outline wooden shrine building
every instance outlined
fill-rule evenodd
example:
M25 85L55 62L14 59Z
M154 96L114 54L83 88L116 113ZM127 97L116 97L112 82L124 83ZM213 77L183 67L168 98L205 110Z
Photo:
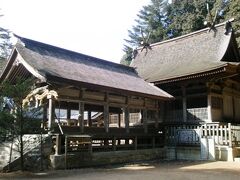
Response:
M166 123L176 123L180 124L187 123L198 123L225 122L240 123L240 84L239 67L240 57L237 45L230 22L219 24L212 29L208 28L179 37L150 45L145 47L137 49L136 54L131 66L135 68L141 77L145 80L152 83L162 89L176 97L174 101L162 103L160 109L164 109L161 115Z
M134 68L121 65L53 46L21 37L17 36L18 41L0 78L1 82L8 80L14 84L15 80L19 77L24 79L31 78L35 79L34 90L25 98L25 103L33 102L37 106L42 106L43 110L43 116L46 126L53 136L56 142L55 146L55 154L60 154L64 153L64 137L68 136L72 142L66 142L68 145L77 149L86 148L85 140L81 140L81 137L88 137L92 140L86 140L92 144L92 151L102 151L126 149L150 148L162 146L164 142L162 135L158 126L160 121L163 121L159 115L159 106L162 102L173 98L172 96L160 89L139 77Z

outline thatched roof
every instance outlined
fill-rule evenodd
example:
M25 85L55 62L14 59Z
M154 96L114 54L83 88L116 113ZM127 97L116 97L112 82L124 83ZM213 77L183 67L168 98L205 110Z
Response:
M19 40L14 49L18 54L15 59L21 59L20 62L27 69L35 76L42 80L47 82L52 79L62 82L72 82L80 86L84 84L87 85L91 85L91 87L101 87L119 91L132 92L144 95L157 97L158 98L168 98L172 96L167 93L148 83L138 76L134 68L114 63L97 58L82 54L57 47L39 42L24 38L18 36ZM10 72L10 70L14 64L14 63L10 61L15 61L11 57L4 72L1 77L1 80L7 77L7 72Z
M192 33L176 38L158 43L152 44L148 47L144 48L138 48L136 56L131 65L133 67L135 67L140 76L149 82L153 82L157 83L166 81L195 75L210 72L226 66L232 62L240 62L240 57L237 48L235 39L231 29L226 32L225 23L216 26L216 31L212 30L209 33L209 28L208 28Z

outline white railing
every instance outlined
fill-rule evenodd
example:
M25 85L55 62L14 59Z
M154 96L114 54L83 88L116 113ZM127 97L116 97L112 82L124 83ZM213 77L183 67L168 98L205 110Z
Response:
M166 143L169 145L196 145L200 144L200 139L203 138L210 138L214 139L215 145L232 147L232 146L236 147L240 147L240 125L233 125L230 123L205 123L207 124L199 125L176 125L166 126L165 131Z

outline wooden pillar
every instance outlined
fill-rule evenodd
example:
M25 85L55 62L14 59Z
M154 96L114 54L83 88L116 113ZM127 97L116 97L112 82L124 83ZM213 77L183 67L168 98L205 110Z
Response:
M145 135L147 132L148 134L148 130L147 119L147 109L144 109L143 112L143 125Z
M88 111L88 123L89 127L92 127L92 122L91 115L91 111Z
M212 110L211 106L212 108L211 98L211 94L208 94L207 98L208 108L207 107L208 115L208 121L211 122L212 122L212 115L211 108Z
M208 122L212 122L212 114L211 109L212 109L211 94L211 86L208 82L207 85L207 102L208 108L207 106L208 118Z
M126 133L129 133L129 108L127 107L125 108L124 109L124 114L125 116L124 115L125 125Z
M80 132L83 133L84 133L84 102L79 102L79 114L78 121L80 128Z
M116 137L114 136L112 140L112 143L113 151L116 151Z
M164 118L165 114L164 116L165 110L165 105L166 103L162 101L160 101L160 106L158 108L160 114L159 115L159 121L162 122L164 121Z
M67 110L67 119L71 119L71 110L68 103Z
M155 128L157 129L159 126L159 110L158 110L154 112L155 118Z
M55 114L54 110L55 112L54 104L54 100L52 96L53 95L48 95L47 98L49 100L49 104L48 111L49 111L48 116L48 128L50 131L53 127L54 121L54 112Z
M46 103L43 107L43 118L41 127L44 129L48 128L46 126L48 125L46 123L48 122L48 118L47 113L48 115L47 110L47 106Z
M121 114L119 112L118 117L118 126L120 129L121 125Z
M156 137L154 135L152 138L152 148L155 148L156 146Z
M137 136L135 136L134 141L134 149L137 150L138 139Z
M187 122L187 106L186 91L186 87L184 86L182 86L182 100L183 114L183 122Z
M58 134L57 136L56 134L56 144L55 155L60 155L61 153L61 140L62 136Z
M108 133L109 131L109 105L105 104L104 107L104 124L105 132Z

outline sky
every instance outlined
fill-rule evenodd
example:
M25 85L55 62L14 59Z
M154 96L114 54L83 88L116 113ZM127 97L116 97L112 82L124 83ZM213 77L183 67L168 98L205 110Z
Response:
M135 23L135 19L137 19L137 15L144 5L148 5L151 0L0 0L0 14L5 15L0 18L0 27L7 28L16 34L24 37L60 47L78 52L114 62L119 63L121 58L124 54L123 50L124 39L128 38L128 31Z

